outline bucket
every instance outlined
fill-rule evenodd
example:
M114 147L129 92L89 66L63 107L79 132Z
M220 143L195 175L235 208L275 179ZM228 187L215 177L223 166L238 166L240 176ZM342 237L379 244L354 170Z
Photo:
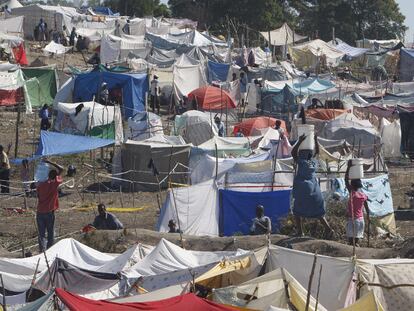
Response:
M306 137L299 147L299 150L313 150L315 149L314 130L314 125L306 124L298 124L297 126L298 138L304 134L306 135Z
M42 161L40 161L37 166L35 171L35 175L34 178L36 182L43 182L47 180L50 168L48 164Z
M350 167L349 174L349 179L360 179L364 178L363 165L363 161L364 160L356 158L358 159L352 159L352 166Z

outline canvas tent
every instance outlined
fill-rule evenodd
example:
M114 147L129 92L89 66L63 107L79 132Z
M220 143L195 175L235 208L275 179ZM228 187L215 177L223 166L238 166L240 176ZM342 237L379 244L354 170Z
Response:
M303 40L307 38L306 36L302 36L295 33L287 24L288 23L284 23L279 29L277 29L267 32L260 32L260 33L268 43L270 38L270 44L276 46L282 46L298 42Z
M42 67L30 67L22 68L22 72L25 79L28 95L30 99L31 107L35 107L37 108L42 106L45 104L52 104L55 96L59 87L58 77L55 66L44 66Z
M232 109L236 108L236 104L230 94L221 88L216 87L212 86L203 86L205 87L198 88L192 91L188 95L188 99L190 102L195 101L198 109L203 110L215 110L226 111L226 109Z

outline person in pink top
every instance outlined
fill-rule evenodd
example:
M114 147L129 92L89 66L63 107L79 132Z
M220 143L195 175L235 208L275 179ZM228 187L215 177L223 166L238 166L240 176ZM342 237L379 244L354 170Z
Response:
M352 165L351 159L348 163L347 170L345 176L345 184L347 188L349 193L348 210L348 220L346 228L346 235L348 239L350 245L353 245L355 239L355 245L358 246L359 240L364 237L365 222L364 221L363 209L365 208L366 212L369 218L368 198L366 194L362 192L362 187L363 187L361 179L349 179L349 172Z

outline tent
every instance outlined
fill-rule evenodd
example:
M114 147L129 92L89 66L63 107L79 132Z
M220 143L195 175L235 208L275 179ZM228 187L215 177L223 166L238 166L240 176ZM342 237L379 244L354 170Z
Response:
M115 16L119 16L119 13L114 13L109 7L105 7L99 6L98 7L94 7L93 10L96 14L100 15Z
M332 120L337 118L346 113L347 113L347 110L341 109L332 109L318 108L316 109L307 109L305 113L307 118L309 117L315 119L329 121L327 120Z
M370 50L367 48L362 48L354 47L349 45L343 41L335 37L335 41L330 41L330 44L338 50L344 53L348 61L361 56L368 52Z
M125 138L137 141L145 140L154 136L159 135L164 135L163 128L161 117L151 112L142 111L144 112L139 112L133 117L128 119L128 127L125 131Z
M46 131L42 130L40 134L40 141L36 152L34 157L42 157L56 155L62 155L80 153L92 150L114 144L114 139L104 139L92 137L73 135L54 132Z
M396 120L391 123L384 118L382 118L380 127L381 139L383 145L382 150L385 158L401 158L401 128L400 121Z
M289 51L292 58L295 64L299 68L310 68L314 69L320 62L320 58L323 56L326 57L326 64L333 67L337 66L345 53L337 49L331 45L319 39L318 39L298 45L289 47Z
M23 76L21 70L11 71L13 72L4 71L0 72L0 106L6 106L15 105L25 100L25 94L24 90L25 84ZM31 107L26 103L26 111L30 111Z
M270 44L276 46L282 46L298 42L303 40L307 38L306 36L302 36L297 34L291 29L287 23L285 23L278 29L277 29L267 32L260 32L260 33L268 43L270 38Z
M197 147L193 148L193 152L197 152L199 150L210 155L221 157L231 156L235 156L248 155L251 153L251 144L261 137L223 137L215 136L207 141L201 144Z
M230 68L230 64L226 64L218 63L208 60L208 80L211 84L212 81L219 81L223 82L227 81L228 73Z
M109 34L104 34L101 40L100 51L101 62L104 64L107 64L119 61L125 59L129 53L138 54L142 53L147 50L148 44L145 40L143 36L122 35L122 37L117 36Z
M169 189L158 220L157 230L161 232L169 232L168 223L173 218L179 226L180 230L185 234L199 236L207 235L212 236L219 236L219 199L217 186L213 180L202 183L182 188L173 188Z
M195 100L197 104L198 109L205 110L220 110L224 111L227 109L231 109L236 108L236 104L230 94L220 88L212 86L206 86L193 90L188 96L189 101Z
M413 81L414 75L414 49L401 48L400 53L399 75L399 77L400 81L405 82L409 82Z
M175 118L174 131L174 135L179 135L183 137L186 142L191 143L196 146L197 146L207 141L213 137L218 135L217 125L215 124L214 120L212 113L205 112L194 110L190 110L181 115L177 115Z
M239 130L241 130L244 136L258 136L262 134L261 130L269 127L274 128L276 123L277 119L269 117L256 117L254 118L250 118L243 121L235 125L234 128L233 133L235 134L239 132ZM286 132L287 130L285 122L285 121L281 120L281 126Z
M232 236L238 234L250 234L250 228L252 224L252 219L256 218L256 207L259 203L264 206L264 213L271 219L272 225L272 232L274 233L279 231L279 219L288 214L290 207L290 190L283 190L268 192L244 192L228 190L220 190L221 200L221 226L220 231L225 236Z
M42 67L30 67L22 68L23 75L26 81L26 85L28 94L32 107L40 107L46 104L52 104L58 88L59 88L58 77L56 70L56 66L46 66Z
M23 32L23 22L24 18L23 16L19 16L17 17L13 17L5 19L0 20L0 28L2 33L15 34L15 35L20 34Z
M121 150L122 164L123 171L128 172L121 176L124 180L124 189L128 189L132 191L139 191L143 190L150 191L159 191L159 182L162 181L161 187L166 187L168 183L166 179L169 173L174 170L174 174L170 175L169 181L176 183L186 183L187 177L187 171L186 167L188 166L191 146L185 143L181 137L171 137L171 141L168 137L159 135L146 140L137 142L130 140L126 141ZM160 138L164 141L159 140Z
M53 107L57 114L54 123L54 128L57 132L69 134L81 135L97 137L101 138L114 139L119 143L123 142L122 118L119 106L106 106L93 102L85 102L81 103L59 103ZM75 111L81 107L80 112Z
M90 101L97 97L100 87L103 82L106 82L109 90L120 88L122 91L122 112L124 119L135 116L134 115L138 112L145 110L145 93L148 92L148 78L146 74L134 74L93 71L88 73L83 73L76 76L75 80L73 97L75 102L79 102Z
M3 7L7 5L9 9L14 10L12 9L23 7L23 5L17 0L10 0L8 1L2 5Z
M144 310L149 311L153 310L176 311L188 310L209 311L234 311L233 308L218 304L198 297L194 294L186 294L184 295L157 301L138 303L120 303L98 300L91 300L71 293L59 288L58 287L55 291L59 298L70 311L86 310L107 311L111 310L124 311L131 311Z
M414 123L414 112L402 112L398 115L400 116L401 128L401 151L403 154L407 154L412 158L414 155L414 127L412 126Z

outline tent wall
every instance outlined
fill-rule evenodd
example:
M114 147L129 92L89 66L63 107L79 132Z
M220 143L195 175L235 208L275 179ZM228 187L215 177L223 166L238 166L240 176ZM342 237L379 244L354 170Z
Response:
M404 48L400 50L400 58L399 75L400 81L405 82L410 82L413 80L414 74L414 49L404 49Z
M22 70L26 83L27 90L29 95L32 107L39 107L45 104L52 104L57 91L58 84L56 71L54 67L44 66L46 67L28 68L22 68Z

